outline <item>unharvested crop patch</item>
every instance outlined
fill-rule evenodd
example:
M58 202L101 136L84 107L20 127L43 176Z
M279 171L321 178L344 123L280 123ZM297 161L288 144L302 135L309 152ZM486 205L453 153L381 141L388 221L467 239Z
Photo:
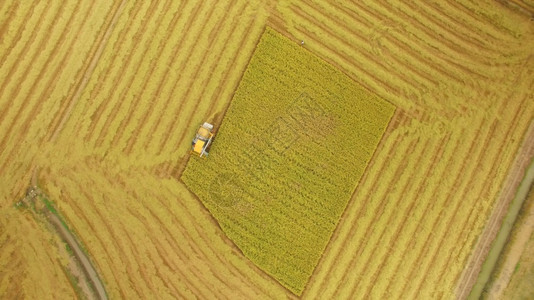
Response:
M49 242L51 234L12 205L24 194L34 168L39 166L42 189L52 198L68 224L85 245L104 282L110 298L143 299L177 298L182 299L290 299L292 293L238 252L204 206L177 178L184 168L192 135L202 121L219 119L227 109L267 24L318 56L397 108L302 295L302 299L429 299L458 297L457 290L469 290L469 281L460 275L474 272L470 257L480 257L477 241L489 223L493 208L499 207L508 174L518 172L513 163L534 117L534 25L525 14L494 1L320 1L316 0L234 1L27 1L7 0L0 3L0 257L0 298L72 298L76 295L57 260L57 251ZM272 123L250 122L242 126L263 126L283 133L287 118L299 110L271 116ZM233 189L219 189L227 204L242 214L259 210L243 202L231 204L243 190L233 190L234 197L225 196ZM241 177L220 175L205 187L233 185L241 184ZM223 124L207 163L226 153L219 149L226 131ZM324 100L308 90L296 90L292 100ZM273 141L263 128L257 129L258 145ZM243 151L267 157L241 138ZM293 131L277 142L275 150L293 140ZM331 120L321 118L313 124L326 129ZM294 133L317 134L315 130L299 127ZM276 202L266 190L266 201ZM249 158L241 153L231 159ZM330 77L319 73L322 82ZM238 169L249 177L250 170Z
M231 238L247 257L293 292L300 295L321 256L385 129L395 110L394 106L363 88L341 72L271 29L267 28L246 71L225 117L208 160L191 159L182 177L183 181L193 190L219 222L226 234Z

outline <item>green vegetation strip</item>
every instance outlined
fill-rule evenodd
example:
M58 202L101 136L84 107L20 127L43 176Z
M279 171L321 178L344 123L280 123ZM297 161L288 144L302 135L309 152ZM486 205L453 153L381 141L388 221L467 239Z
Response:
M182 177L183 181L200 199L218 221L224 231L249 259L294 293L300 295L327 245L395 110L393 105L362 87L338 70L272 29L267 28L259 43L217 134L208 158L204 160L196 157L190 159Z
M86 250L77 239L74 233L70 230L68 226L54 206L53 203L44 196L40 196L41 199L50 213L49 222L55 227L57 232L66 244L66 248L69 253L75 256L86 275L89 281L89 285L95 294L99 299L108 299L107 294L101 280L92 263Z
M72 234L73 234L63 219L53 205L52 202L45 197L41 195L41 199L44 203L47 209L57 217L60 221L63 227L67 230Z
M524 201L527 197L530 189L534 180L534 160L530 165L509 208L506 216L495 240L481 269L479 276L468 297L468 299L479 299L497 263L499 256L508 240L508 238Z
M56 209L53 204L48 198L44 196L40 196L41 199L45 205L48 210L49 211L57 217L61 224L69 233L71 235L76 238L77 241L78 239L73 231L71 230L62 217ZM82 244L78 242L78 244L79 248L83 251L86 256L88 256L88 252ZM68 243L67 244L67 251L73 252L72 251L72 249Z

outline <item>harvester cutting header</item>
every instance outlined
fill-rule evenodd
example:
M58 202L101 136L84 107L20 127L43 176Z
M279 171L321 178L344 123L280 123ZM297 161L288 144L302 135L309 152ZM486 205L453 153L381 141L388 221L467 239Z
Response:
M192 142L192 148L191 153L199 156L200 157L204 157L208 156L208 149L212 141L214 136L213 129L213 125L206 122L198 129L195 137Z

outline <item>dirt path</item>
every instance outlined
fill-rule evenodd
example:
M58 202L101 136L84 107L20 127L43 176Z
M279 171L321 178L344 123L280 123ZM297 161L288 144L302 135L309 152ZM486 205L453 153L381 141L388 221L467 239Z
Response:
M65 241L73 251L76 262L78 262L90 284L93 288L96 295L97 299L108 299L104 286L100 280L96 271L86 255L82 250L76 239L68 229L64 227L58 216L48 210L47 209L45 214L50 223L52 224L63 241ZM38 177L39 167L35 167L31 179L31 185L36 188L38 184ZM90 291L85 291L86 295L91 295Z
M492 241L494 240L499 230L502 221L507 211L509 204L514 197L518 187L522 180L526 170L534 154L534 122L531 122L522 145L519 150L518 154L507 178L503 186L502 192L497 200L495 209L489 219L486 226L475 247L471 255L461 276L455 293L458 299L466 299L475 283L484 261L490 249Z
M527 216L516 235L509 251L505 258L502 269L499 273L497 278L488 293L490 299L502 299L502 296L506 288L510 282L512 276L530 237L534 231L534 205L530 205L529 211L527 212Z
M108 299L103 285L99 279L97 273L83 251L81 249L76 240L73 236L63 225L60 220L56 215L52 213L48 213L48 220L52 223L63 240L68 243L68 244L73 251L75 256L78 261L82 266L85 274L90 281L97 295L97 299Z

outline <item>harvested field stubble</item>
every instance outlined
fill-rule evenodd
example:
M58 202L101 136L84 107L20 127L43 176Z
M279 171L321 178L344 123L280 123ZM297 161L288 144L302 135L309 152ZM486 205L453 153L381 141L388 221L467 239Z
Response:
M392 105L372 94L323 61L268 27L258 45L224 119L208 160L191 159L182 177L183 181L195 192L220 223L224 231L250 259L296 294L301 294L384 131L395 109Z
M428 298L452 297L470 256L496 202L530 122L534 119L534 25L525 14L494 1L330 1L307 0L275 1L37 1L0 1L0 224L0 296L35 298L45 294L55 298L70 298L74 294L56 261L57 256L39 225L12 206L26 191L33 166L41 166L40 184L82 242L99 270L111 298L284 298L292 294L241 254L198 200L177 178L184 168L191 139L199 123L223 116L267 24L328 62L398 108L356 189L302 295L305 299Z

